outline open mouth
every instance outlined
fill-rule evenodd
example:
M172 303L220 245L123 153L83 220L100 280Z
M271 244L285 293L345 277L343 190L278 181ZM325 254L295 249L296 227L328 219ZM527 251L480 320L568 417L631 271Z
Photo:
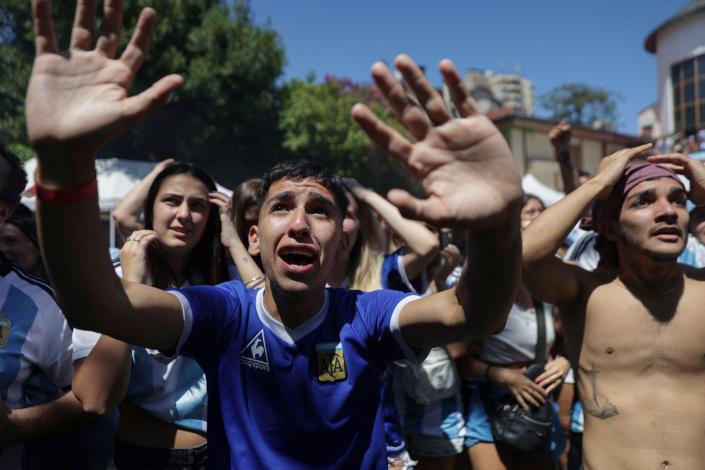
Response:
M293 247L289 248L284 248L280 250L279 255L282 261L289 267L294 269L301 268L305 269L311 267L314 263L316 258L313 250L299 247Z
M304 254L289 253L287 254L282 254L281 257L287 264L297 266L304 266L312 263L314 258L312 256Z

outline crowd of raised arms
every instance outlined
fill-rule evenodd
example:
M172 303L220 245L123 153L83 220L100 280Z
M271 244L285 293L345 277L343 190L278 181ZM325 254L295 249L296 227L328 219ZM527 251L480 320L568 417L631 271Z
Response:
M549 132L567 195L549 208L535 195L525 194L506 140L476 108L451 60L438 65L451 99L447 104L409 56L399 55L394 62L400 82L383 62L372 65L372 78L406 133L391 128L360 103L350 113L373 142L409 168L426 192L424 200L398 189L384 197L309 160L283 160L259 178L241 182L230 197L218 191L212 176L192 164L165 159L123 198L113 213L120 249L110 249L100 221L95 166L96 151L140 123L182 84L183 77L169 74L136 96L129 88L146 58L157 12L144 8L127 46L121 51L122 1L104 0L101 27L96 31L96 0L79 0L68 51L58 49L49 0L32 0L36 54L25 102L28 136L39 160L34 187L36 214L19 203L28 179L17 157L0 144L0 469L509 469L701 469L705 464L705 270L705 165L680 153L664 154L649 143L604 157L594 175L576 174L570 163L571 126L561 122Z

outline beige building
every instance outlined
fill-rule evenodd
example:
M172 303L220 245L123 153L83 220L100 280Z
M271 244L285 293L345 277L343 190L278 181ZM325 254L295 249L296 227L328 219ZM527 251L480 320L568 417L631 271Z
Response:
M652 132L652 137L656 138L677 133L684 135L692 134L705 127L705 0L690 0L682 9L651 32L645 42L645 49L656 55L658 66L658 99L655 109L661 133Z
M464 82L466 87L476 102L481 113L486 113L495 109L504 108L511 109L520 114L529 116L533 115L534 108L533 83L529 80L517 74L496 74L489 70L471 69L466 73Z
M662 137L664 134L662 130L658 116L658 109L655 103L642 110L638 115L638 127L640 136L646 139Z
M542 184L559 191L564 191L559 167L555 159L553 148L547 136L548 132L556 123L552 121L519 115L507 110L498 110L488 114L507 140L522 176L532 173ZM584 170L594 174L602 158L622 148L635 146L645 142L640 138L608 131L578 127L574 127L572 132L571 151L575 170Z

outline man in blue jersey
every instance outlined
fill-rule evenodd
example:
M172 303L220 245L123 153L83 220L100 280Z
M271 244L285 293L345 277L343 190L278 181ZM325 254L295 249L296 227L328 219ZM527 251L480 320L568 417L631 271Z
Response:
M502 328L517 288L520 245L518 212L522 202L520 181L506 142L489 120L477 113L452 62L444 61L440 67L460 118L452 118L442 99L407 55L396 58L396 65L415 94L414 101L383 64L375 64L371 74L399 119L415 138L416 144L384 124L364 105L356 105L351 113L369 136L416 173L430 197L422 201L400 191L390 192L390 198L402 211L428 223L467 230L471 263L462 275L457 288L421 299L394 291L364 293L324 287L341 242L346 200L337 177L317 165L306 162L280 164L266 175L261 194L262 205L258 224L250 230L250 252L261 256L267 281L263 290L247 289L239 282L167 292L116 278L106 252L106 240L98 219L94 161L96 150L141 121L182 83L181 76L168 75L137 96L128 97L128 89L145 57L157 16L152 9L143 10L128 46L117 59L123 7L120 0L105 0L101 31L95 41L95 0L79 1L69 51L60 54L53 29L49 0L33 0L37 52L26 100L28 135L38 154L38 207L42 245L50 273L67 316L76 327L97 331L133 344L194 357L207 372L209 400L209 460L214 468L386 468L382 422L379 407L379 377L392 360L417 357L423 348L486 336Z

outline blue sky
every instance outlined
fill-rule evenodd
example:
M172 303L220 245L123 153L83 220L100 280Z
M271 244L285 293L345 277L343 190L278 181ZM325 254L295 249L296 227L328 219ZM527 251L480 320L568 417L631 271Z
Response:
M257 24L268 22L280 35L286 51L287 62L284 79L303 77L313 70L319 81L327 74L369 83L369 67L376 59L391 62L397 53L409 53L419 63L427 66L429 76L434 84L441 84L436 64L444 57L451 58L463 73L470 66L510 72L519 64L523 75L534 82L536 96L564 82L584 82L620 93L618 129L623 132L636 133L637 112L657 100L657 82L656 57L644 50L643 43L649 32L684 6L689 0L543 0L481 1L359 0L342 2L334 0L250 0Z

